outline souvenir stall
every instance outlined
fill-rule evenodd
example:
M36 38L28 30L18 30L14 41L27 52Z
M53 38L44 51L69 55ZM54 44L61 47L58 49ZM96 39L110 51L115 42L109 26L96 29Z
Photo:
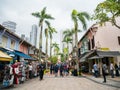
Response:
M0 52L0 82L2 82L2 86L5 87L13 85L13 81L14 77L12 73L12 68L10 64L10 62L12 59L13 58L9 56L5 53L1 51Z
M29 56L30 55L25 54L22 52L15 50L14 51L15 57L16 59L19 63L18 68L19 66L19 71L18 75L19 79L19 83L23 83L26 79L29 79L28 76L29 78L28 67L29 62L28 64L29 60L30 62L35 59Z

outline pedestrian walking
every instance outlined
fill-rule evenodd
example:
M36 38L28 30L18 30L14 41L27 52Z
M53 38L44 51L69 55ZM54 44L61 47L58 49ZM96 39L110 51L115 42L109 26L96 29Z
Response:
M54 70L54 66L51 62L50 69L50 74L52 75Z
M106 83L106 73L107 67L105 63L106 62L103 62L102 69L102 74L104 79L103 83Z
M32 79L32 73L33 67L31 63L30 63L28 67L29 67L29 78Z
M111 78L114 78L114 66L112 62L111 61L110 68Z
M45 69L45 65L43 63L39 65L39 72L40 80L43 80L44 71Z
M75 76L78 76L77 69L77 65L75 65L73 72L74 77Z
M58 72L59 66L56 64L54 68L55 76L56 78L58 74Z
M119 69L117 64L115 64L115 75L118 76L119 76Z
M63 72L64 68L62 63L60 66L60 76L64 77L63 76Z
M97 77L98 77L98 71L99 73L98 68L98 66L96 62L95 62L93 66L94 72L94 76Z

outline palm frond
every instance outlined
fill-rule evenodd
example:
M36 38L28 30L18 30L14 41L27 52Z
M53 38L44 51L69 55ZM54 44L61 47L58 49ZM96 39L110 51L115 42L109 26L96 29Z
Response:
M75 15L71 15L72 19L74 22L75 24L77 21L77 17Z
M87 27L86 20L85 19L81 13L79 13L78 15L78 19L81 21L84 31Z
M54 20L54 16L53 18L50 14L46 14L45 13L44 18Z
M59 49L59 45L58 47L59 43L58 45L55 41L55 43L52 43L52 49L54 46L55 49Z
M62 42L69 43L73 40L70 36L66 36L68 37L64 37Z
M53 34L54 32L57 33L56 29L54 28L52 28Z
M90 20L90 15L86 12L81 12L81 15L87 19L88 20Z
M41 17L39 12L34 12L36 13L32 13L32 15L38 18L40 18Z
M45 21L46 24L49 28L50 26L50 22L46 20Z
M41 16L44 16L46 13L46 7L44 7L41 12Z

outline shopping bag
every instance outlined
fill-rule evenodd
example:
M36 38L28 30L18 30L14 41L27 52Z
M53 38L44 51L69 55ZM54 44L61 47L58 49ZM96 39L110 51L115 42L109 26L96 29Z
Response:
M5 87L9 86L9 80L3 80L3 86Z

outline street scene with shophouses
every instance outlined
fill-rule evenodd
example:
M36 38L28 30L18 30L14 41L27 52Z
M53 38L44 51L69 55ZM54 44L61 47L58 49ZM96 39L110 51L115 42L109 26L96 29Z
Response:
M69 1L65 0L29 0L1 0L0 5L0 90L120 90L120 0L96 0L92 1L86 0L82 1L82 0Z

